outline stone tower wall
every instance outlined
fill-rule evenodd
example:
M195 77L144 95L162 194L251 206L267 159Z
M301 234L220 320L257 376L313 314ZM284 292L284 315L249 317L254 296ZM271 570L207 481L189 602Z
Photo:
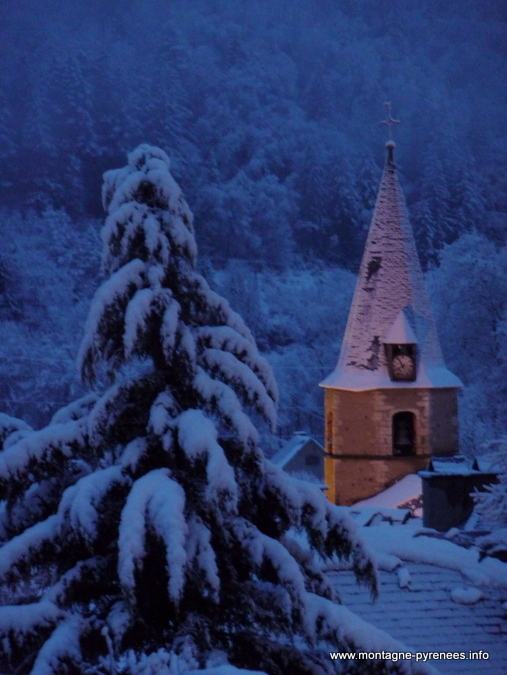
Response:
M453 454L457 449L457 397L455 389L436 390L411 388L378 389L358 392L326 388L325 393L325 447L327 455L325 462L325 480L329 488L328 495L331 502L348 505L378 493L403 476L426 467L430 454ZM415 414L415 454L410 456L393 456L392 416L399 411L409 411Z

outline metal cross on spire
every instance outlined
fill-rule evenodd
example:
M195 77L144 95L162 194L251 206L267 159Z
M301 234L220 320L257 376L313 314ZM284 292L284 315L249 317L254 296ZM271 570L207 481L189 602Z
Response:
M388 125L389 131L389 140L393 139L392 138L392 129L393 125L400 123L400 120L397 120L391 117L391 102L385 102L384 104L387 109L387 118L379 123Z

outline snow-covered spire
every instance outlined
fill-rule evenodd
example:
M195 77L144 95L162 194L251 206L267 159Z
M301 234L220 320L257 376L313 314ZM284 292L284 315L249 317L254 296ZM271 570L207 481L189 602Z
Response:
M406 207L394 160L395 143L390 139L386 144L387 156L346 329L337 367L321 384L325 387L358 390L388 387L461 387L460 381L445 366L425 287ZM387 337L398 318L412 334L411 343L417 343L417 371L415 380L410 382L393 382L389 376L386 349Z

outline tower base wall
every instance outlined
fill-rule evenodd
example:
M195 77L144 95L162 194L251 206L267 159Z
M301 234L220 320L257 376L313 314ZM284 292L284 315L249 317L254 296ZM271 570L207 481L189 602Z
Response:
M327 494L329 500L336 504L348 506L377 494L410 473L415 473L427 467L430 455L420 455L409 457L363 457L359 456L347 457L326 456L325 461L325 474L326 484L330 487Z
M325 388L325 448L326 452L325 469L325 480L328 487L328 498L334 503L348 505L376 494L406 475L424 469L431 455L452 455L458 451L457 402L457 388L434 389L411 387L402 387L359 391ZM396 418L401 415L404 419L397 428Z

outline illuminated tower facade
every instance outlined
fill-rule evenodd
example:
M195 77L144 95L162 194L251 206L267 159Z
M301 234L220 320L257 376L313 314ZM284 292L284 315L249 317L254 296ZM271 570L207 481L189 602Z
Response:
M457 394L461 382L445 365L429 303L404 199L397 175L394 159L395 143L390 140L386 145L387 156L337 367L321 384L325 391L325 476L329 499L335 503L347 505L377 493L405 475L423 469L431 455L452 455L458 450L458 427Z

